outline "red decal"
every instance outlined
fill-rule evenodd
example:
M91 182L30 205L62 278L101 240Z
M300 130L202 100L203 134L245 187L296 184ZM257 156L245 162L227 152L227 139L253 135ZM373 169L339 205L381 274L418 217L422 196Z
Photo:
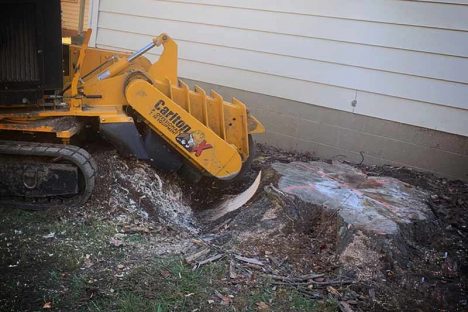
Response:
M206 140L203 140L198 146L194 147L192 151L196 153L195 154L198 158L201 155L204 150L209 149L213 147L211 144L206 143Z

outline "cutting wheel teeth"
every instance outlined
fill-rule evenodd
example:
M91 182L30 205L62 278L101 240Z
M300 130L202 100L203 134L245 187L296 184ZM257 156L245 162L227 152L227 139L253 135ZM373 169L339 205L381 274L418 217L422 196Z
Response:
M222 96L212 89L209 94L202 88L196 85L193 90L183 81L179 80L177 84L172 84L168 78L163 82L159 83L158 89L163 90L167 90L167 95L177 104L183 108L198 120L227 142L238 147L240 153L244 155L248 156L248 150L247 111L245 104L235 98L230 102L225 101Z

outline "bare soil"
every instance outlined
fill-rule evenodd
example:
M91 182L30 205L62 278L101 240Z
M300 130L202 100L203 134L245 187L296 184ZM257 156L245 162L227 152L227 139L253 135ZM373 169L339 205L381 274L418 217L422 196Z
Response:
M111 147L100 142L87 148L97 160L100 170L97 187L90 201L81 209L51 210L39 212L15 211L0 208L0 310L5 311L114 311L274 311L359 311L467 311L468 242L468 186L460 181L450 181L406 168L365 166L357 166L369 175L392 176L431 193L428 203L437 218L429 224L414 224L403 229L401 240L393 246L405 247L404 260L399 253L390 251L365 239L354 242L370 248L375 253L367 255L369 268L379 273L366 280L358 279L358 272L343 264L346 260L338 243L337 232L341 224L336 215L281 193L276 188L278 177L270 165L275 162L316 161L312 155L291 153L260 145L251 173L243 180L231 184L205 179L196 185L183 181L175 175L154 171L141 162L121 159ZM198 218L201 212L214 206L226 195L239 193L249 186L260 169L263 174L262 183L256 195L245 206L215 222L208 222ZM223 253L221 259L195 270L183 258L208 247L212 254ZM271 275L297 277L313 273L322 276L313 281L315 286L288 283L278 284L264 276ZM261 261L264 265L258 266L235 262L237 277L233 278L230 270L236 254ZM329 281L353 281L340 283L325 284Z

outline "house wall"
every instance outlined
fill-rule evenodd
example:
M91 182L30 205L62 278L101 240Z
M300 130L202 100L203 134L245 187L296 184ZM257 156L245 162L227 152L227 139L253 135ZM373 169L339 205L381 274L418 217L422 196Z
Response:
M460 179L468 182L468 137L446 133L439 131L395 122L308 104L212 84L184 79L191 86L198 85L207 90L213 89L227 98L234 96L241 99L249 104L249 110L264 123L267 132L254 138L257 142L270 144L291 151L308 152L316 156L326 159L344 160L356 163L362 162L366 164L403 166L414 168L452 179Z
M175 1L143 0L93 0L92 24L94 31L93 44L99 47L122 50L135 50L146 44L156 34L167 32L179 43L179 75L184 78L213 85L224 90L226 95L237 95L249 105L266 124L268 133L263 139L283 147L313 152L322 157L343 154L359 162L364 152L366 162L404 164L454 177L466 177L468 121L468 3L464 1L432 1L368 0L356 1L334 0L294 0L238 0L229 2L220 0L179 0ZM148 56L154 60L158 57L159 50L153 50ZM421 147L421 152L410 152Z

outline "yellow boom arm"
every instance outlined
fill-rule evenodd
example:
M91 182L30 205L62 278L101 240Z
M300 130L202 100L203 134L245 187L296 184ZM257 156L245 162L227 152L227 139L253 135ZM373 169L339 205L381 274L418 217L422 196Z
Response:
M120 53L87 47L90 31L88 31L80 53L76 47L71 49L70 65L73 65L73 75L65 79L70 81L70 90L65 90L63 99L68 107L53 109L39 109L31 111L13 111L6 113L0 112L0 130L43 132L53 132L66 143L81 128L77 126L73 128L52 127L46 118L96 118L100 121L101 133L115 145L141 159L151 160L161 155L156 152L149 152L152 143L142 136L142 130L136 126L134 118L144 121L149 129L164 140L179 155L173 154L170 158L182 157L198 170L221 179L230 179L237 175L250 156L251 134L264 132L264 126L249 113L245 104L235 98L230 102L225 101L219 94L213 91L208 95L203 89L197 86L192 90L183 82L177 79L177 44L166 34L159 35L143 48L131 54ZM141 55L154 47L163 45L164 49L158 61L153 64Z

